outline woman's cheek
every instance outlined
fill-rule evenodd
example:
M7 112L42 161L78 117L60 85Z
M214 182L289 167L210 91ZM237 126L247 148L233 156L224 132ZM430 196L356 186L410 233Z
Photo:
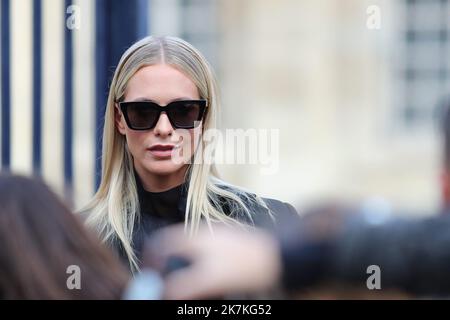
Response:
M146 145L144 144L145 138L144 134L132 132L134 133L128 133L127 136L127 144L133 156L133 157L138 158L144 156L145 156Z

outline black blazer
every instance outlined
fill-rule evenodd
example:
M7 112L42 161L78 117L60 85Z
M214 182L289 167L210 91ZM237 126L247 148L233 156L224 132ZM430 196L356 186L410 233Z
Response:
M133 234L133 245L136 255L139 260L142 258L142 251L145 239L152 235L155 231L167 226L178 223L183 223L185 219L185 212L187 201L187 183L183 184L164 193L164 197L169 197L164 201L171 201L175 204L173 210L169 210L169 214L159 215L156 211L152 203L151 194L144 189L138 177L136 177L137 189L141 212L139 217L135 222ZM253 205L249 203L245 197L242 197L243 202L248 206L252 214L252 220L243 212L234 212L231 214L228 201L224 199L220 202L224 211L230 213L230 217L247 224L262 228L269 230L275 230L278 221L291 220L299 215L293 206L288 203L273 199L267 198L262 198L272 213L273 220L265 208L259 205ZM119 255L122 260L128 264L125 252L120 243L115 243L113 248ZM252 198L255 194L246 194Z

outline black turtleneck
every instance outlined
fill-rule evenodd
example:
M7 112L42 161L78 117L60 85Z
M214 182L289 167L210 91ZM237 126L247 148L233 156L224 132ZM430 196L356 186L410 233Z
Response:
M139 176L135 173L136 183L140 209L140 213L135 222L133 237L133 246L139 260L141 257L142 247L145 239L159 229L169 225L184 222L187 193L187 182L183 183L168 190L161 192L152 192L145 190Z
M140 180L139 176L136 175L136 181L137 185L141 216L148 215L159 219L177 222L184 220L184 212L185 206L179 201L185 196L186 190L183 190L188 186L184 183L162 192L152 192L145 190Z

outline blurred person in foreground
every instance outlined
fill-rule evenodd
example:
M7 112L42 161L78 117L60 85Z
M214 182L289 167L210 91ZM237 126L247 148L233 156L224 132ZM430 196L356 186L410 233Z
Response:
M122 298L129 280L128 272L108 249L102 245L95 235L87 231L84 226L49 189L44 183L39 180L5 174L0 174L0 299L118 299ZM67 283L69 277L68 266L78 266L80 271L80 289L69 289Z
M167 275L165 286L165 297L171 299L198 299L225 294L248 293L269 290L280 285L289 292L307 294L322 289L320 297L330 289L330 297L334 297L332 291L337 289L354 291L357 297L391 297L450 296L450 216L446 215L424 219L411 220L398 218L378 219L375 212L362 212L354 208L336 205L329 205L314 210L299 221L283 226L276 235L263 230L244 231L217 227L212 237L206 228L202 229L196 237L188 239L183 233L182 227L169 227L147 243L145 264L158 268L170 258L177 257L186 260L186 266ZM370 290L367 283L371 265L380 269L380 290ZM344 294L339 297L349 297Z
M450 99L447 101L442 109L442 117L441 128L443 140L443 164L441 167L441 173L440 177L442 201L442 213L446 214L450 213Z

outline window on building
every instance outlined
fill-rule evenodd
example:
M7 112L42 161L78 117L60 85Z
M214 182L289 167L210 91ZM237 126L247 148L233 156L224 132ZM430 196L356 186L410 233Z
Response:
M400 83L400 99L397 111L403 125L407 129L414 129L429 128L433 123L443 102L450 93L450 0L402 0L401 8L404 12L404 20L400 24L404 27L400 30L399 57L400 55L398 73Z

